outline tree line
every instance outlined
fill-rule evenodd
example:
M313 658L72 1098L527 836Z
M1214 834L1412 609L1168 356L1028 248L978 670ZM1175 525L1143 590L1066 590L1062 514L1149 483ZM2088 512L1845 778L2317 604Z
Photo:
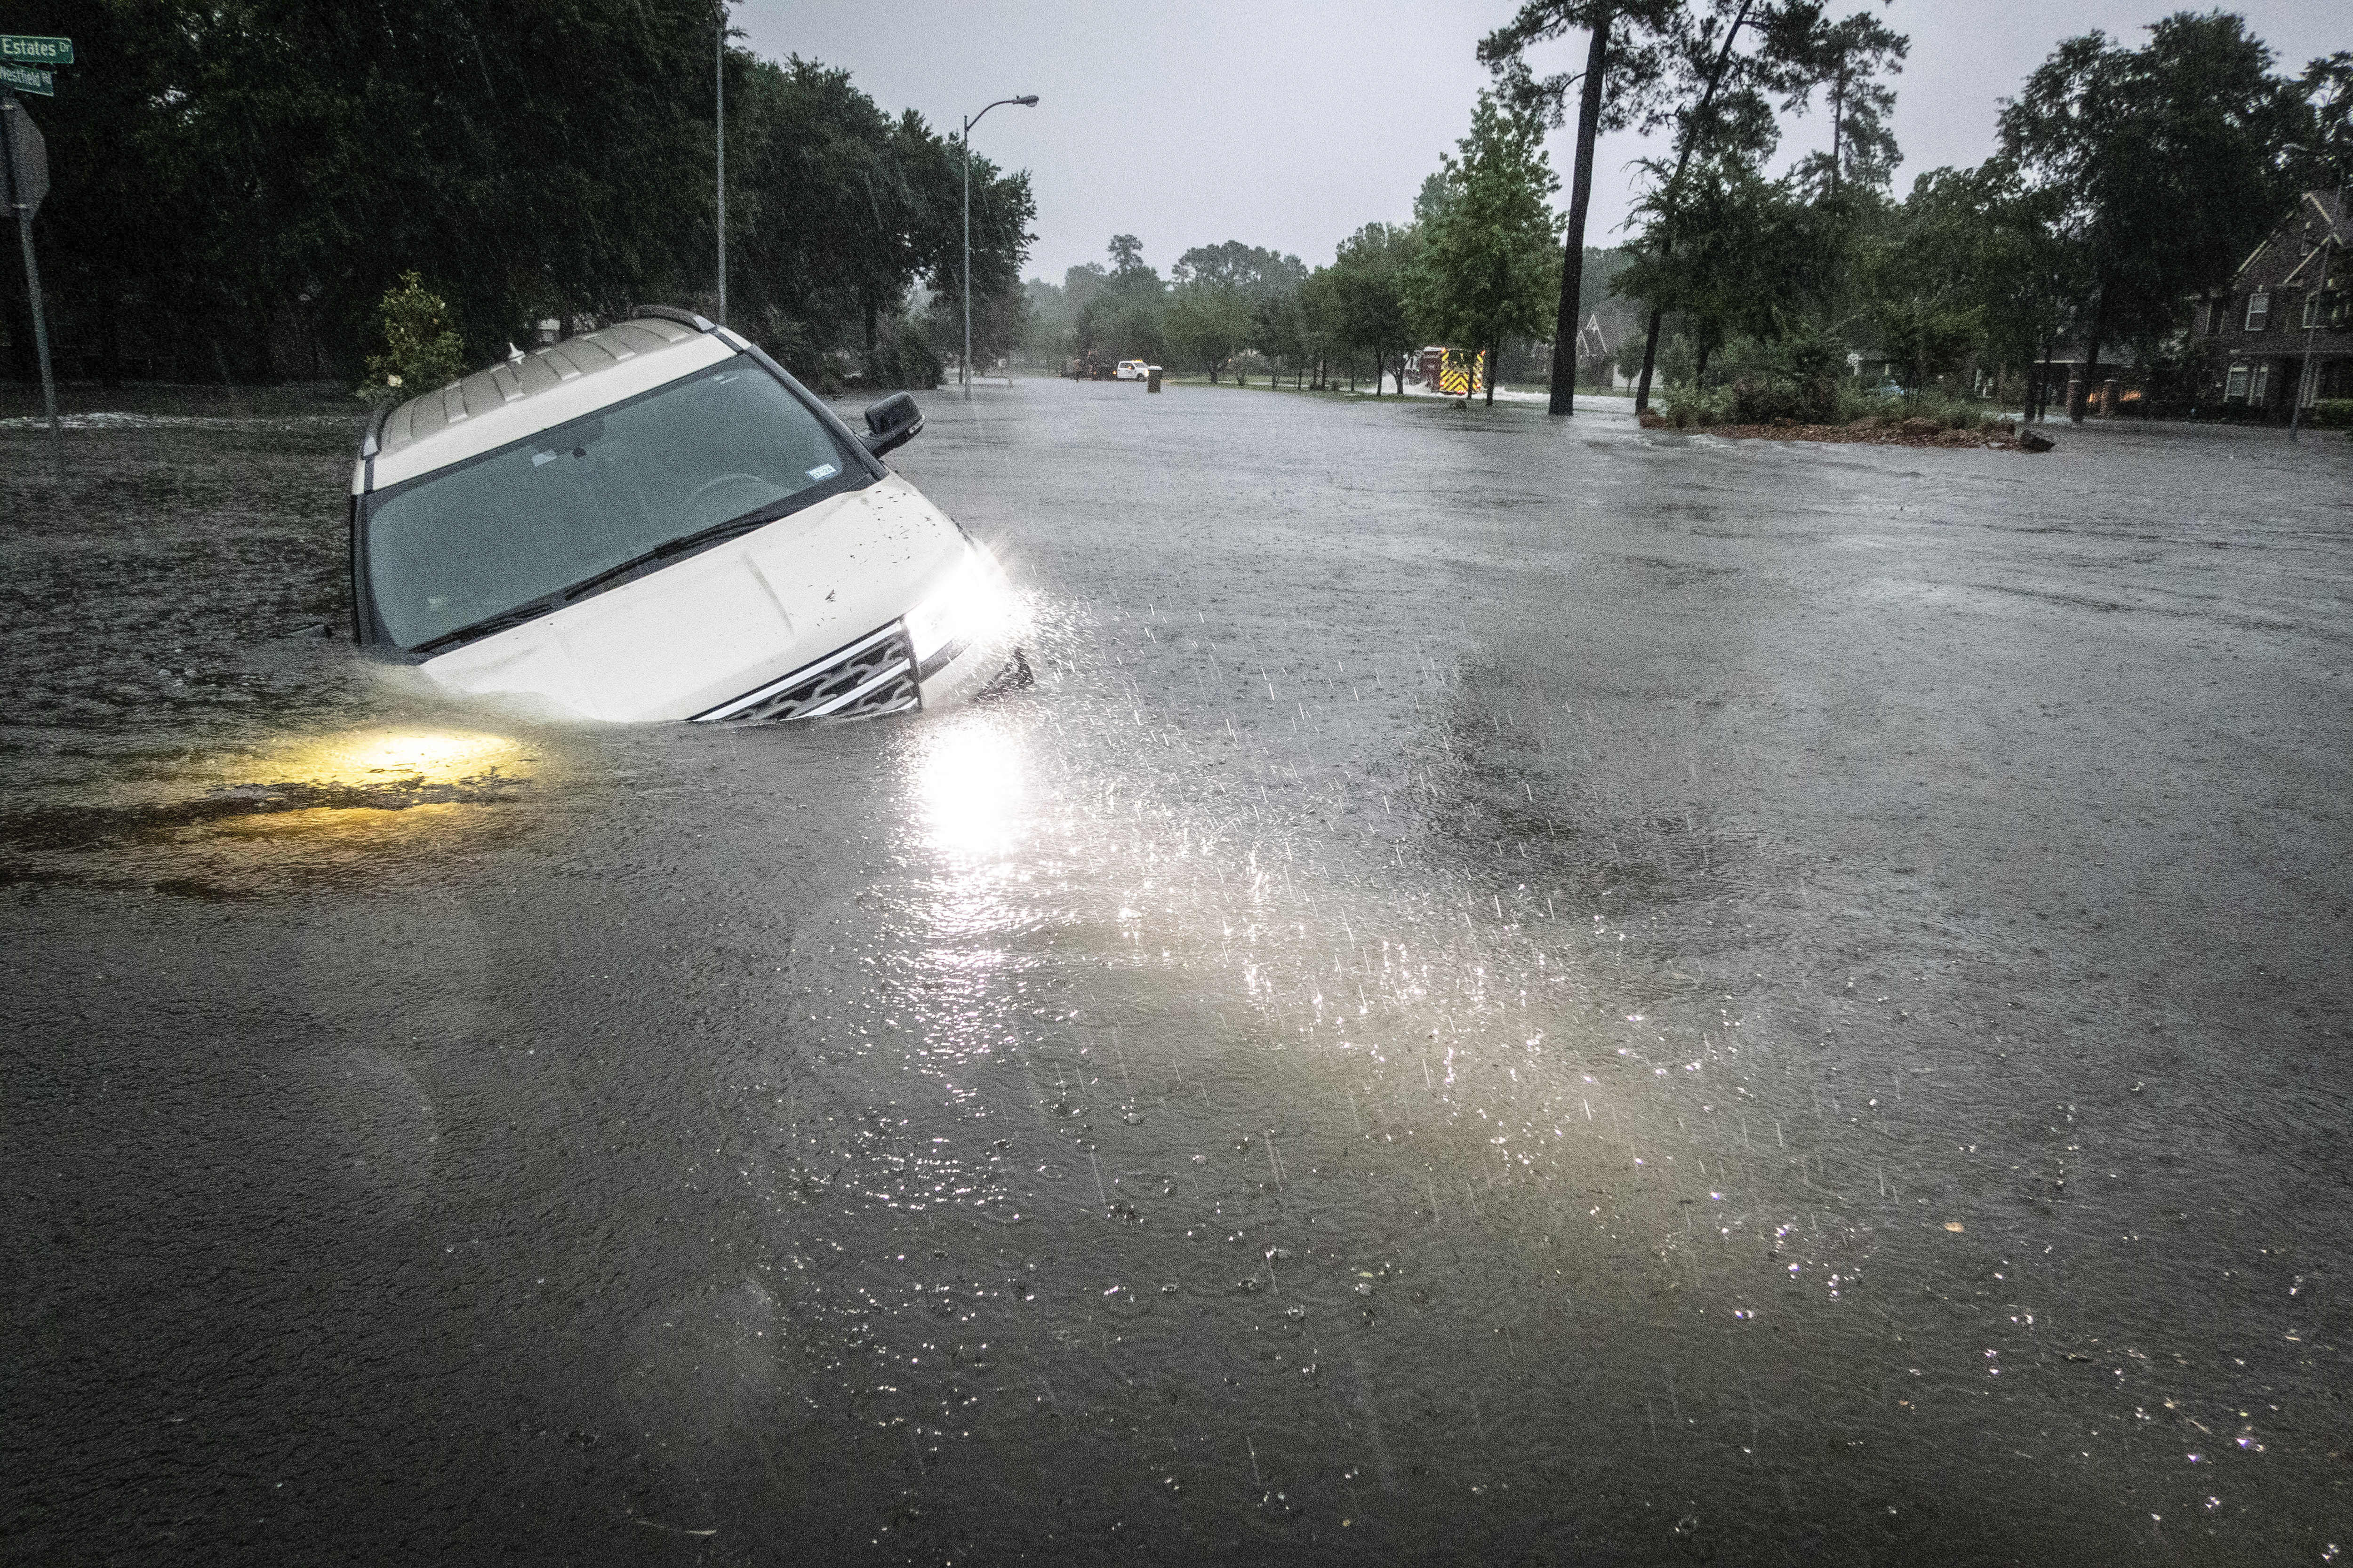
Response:
M1060 286L1035 279L1027 286L1031 317L1026 344L1033 358L1052 363L1145 358L1218 379L1249 354L1268 370L1322 385L1327 377L1363 372L1376 384L1404 374L1409 356L1426 342L1448 342L1466 353L1487 351L1491 363L1543 330L1559 275L1559 220L1546 200L1555 184L1542 149L1542 126L1490 94L1480 97L1469 132L1423 184L1409 223L1367 223L1338 244L1332 262L1311 269L1297 258L1233 240L1185 251L1165 279L1144 260L1136 236L1113 236L1107 262L1071 267Z
M1899 199L1892 110L1909 42L1866 8L1839 16L1820 0L1533 0L1477 47L1494 80L1472 107L1469 132L1420 188L1409 221L1365 225L1322 267L1236 241L1186 250L1166 279L1144 262L1134 236L1115 237L1107 262L1071 268L1059 285L1032 280L1025 348L1039 361L1142 357L1216 377L1245 360L1315 376L1335 363L1395 370L1422 342L1489 352L1503 367L1542 358L1557 413L1604 371L1578 328L1599 313L1620 326L1609 355L1646 408L1656 383L1737 401L1745 416L1828 416L1864 381L2019 397L2048 389L2054 356L2091 382L2104 354L2130 353L2159 397L2186 397L2200 370L2183 328L2200 296L2216 290L2304 189L2340 181L2352 163L2353 54L2336 53L2287 74L2241 17L2220 11L2164 17L2136 45L2094 32L2063 42L2000 108L1997 153L1979 167L1928 171ZM1658 133L1625 245L1586 244L1595 139L1625 128ZM1567 211L1543 141L1573 118L1577 136ZM1530 66L1541 45L1582 35L1582 68L1545 76ZM1771 174L1788 128L1811 115L1826 145Z
M887 112L839 70L797 58L774 63L720 39L724 13L707 0L417 0L396 7L352 0L22 0L10 30L73 37L79 65L59 74L56 99L28 100L48 142L53 187L35 223L54 341L69 374L243 381L355 376L379 340L378 306L415 272L478 363L546 318L609 320L642 301L716 310L716 109L724 71L729 319L806 376L929 384L961 306L961 150L913 111ZM1019 329L1019 268L1036 211L1027 175L972 158L973 278L976 344L1001 352ZM31 376L28 301L15 280L5 319L13 373Z
M1613 285L1649 312L1637 375L1641 404L1666 357L1683 380L1705 390L1713 363L1759 413L1817 416L1832 410L1839 366L1866 360L1912 391L1957 375L1965 388L2046 393L2052 378L2033 372L2065 355L2089 385L2105 352L2129 349L2161 397L2188 400L2203 374L2184 331L2199 298L2225 287L2235 267L2306 188L2340 182L2353 157L2346 123L2353 54L2336 53L2287 75L2242 17L2221 11L2177 13L2154 24L2137 47L2095 31L2064 41L2000 110L1997 153L1978 168L1930 171L1899 201L1891 193L1899 153L1888 120L1908 42L1865 10L1837 18L1818 0L1530 0L1479 48L1514 107L1557 126L1576 102L1580 185L1598 131L1632 126L1667 132L1666 154L1647 163L1631 260ZM1830 145L1768 177L1787 120L1820 111ZM1538 78L1526 63L1534 45L1579 31L1588 42L1584 70ZM1577 255L1581 210L1573 203L1568 255ZM1554 411L1566 412L1556 369Z

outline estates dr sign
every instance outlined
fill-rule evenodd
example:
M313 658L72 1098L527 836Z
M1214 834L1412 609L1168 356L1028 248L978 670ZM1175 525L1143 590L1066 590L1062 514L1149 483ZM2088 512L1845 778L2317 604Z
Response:
M69 38L0 34L0 63L41 67L69 66L74 63L73 45Z

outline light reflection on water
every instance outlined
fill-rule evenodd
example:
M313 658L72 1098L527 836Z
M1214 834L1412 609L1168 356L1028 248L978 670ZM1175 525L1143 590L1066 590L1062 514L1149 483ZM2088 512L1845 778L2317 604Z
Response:
M522 742L510 737L470 731L402 728L361 730L308 740L264 755L256 766L266 782L288 781L313 784L387 785L413 782L425 786L456 784L494 773L513 774L525 762L535 761Z
M484 829L514 826L512 813L494 810L524 800L537 784L545 746L515 736L438 724L381 724L279 737L215 752L196 748L138 769L121 767L14 813L0 832L6 868L43 881L149 889L207 898L239 898L436 860Z
M1369 1500L1311 1479L1310 1441L1337 1403L1369 1426L1419 1409L1429 1427L1392 1428L1377 1465L1392 1509L1430 1468L1451 1493L1525 1479L1525 1465L1484 1433L1556 1425L1567 1385L1546 1362L1580 1305L1642 1289L1683 1289L1736 1330L1728 1254L1707 1254L1684 1199L1701 1203L1714 1242L1789 1219L1770 1186L1725 1168L1721 1056L1672 1044L1605 999L1595 972L1616 963L1620 921L1554 887L1450 861L1429 811L1324 731L1166 725L1080 678L1029 700L923 717L899 736L907 766L896 859L905 879L850 910L833 938L860 972L818 988L847 999L824 1033L854 1041L867 1070L817 1091L862 1093L875 1127L837 1181L879 1209L917 1216L938 1277L967 1280L952 1320L987 1345L1000 1388L956 1420L1002 1442L1056 1443L1021 1425L1040 1406L1134 1408L1138 1385L1250 1391L1240 1411L1170 1410L1166 1458L1207 1510L1282 1534L1305 1491L1361 1530ZM905 1321L859 1319L860 1353L843 1385L890 1397L930 1376L944 1309L883 1269L866 1280ZM1641 1354L1629 1354L1585 1440L1615 1447L1647 1430ZM1384 670L1388 714L1347 714L1366 730L1414 704L1447 702L1447 671ZM914 1128L896 1066L936 1085L955 1114ZM839 1121L797 1123L793 1146L838 1160ZM1755 1346L1709 1347L1715 1382L1733 1386ZM957 1432L915 1428L924 1462L958 1452ZM1063 668L1116 668L1098 646L1056 662ZM1620 1337L1664 1333L1640 1309ZM1243 1454L1231 1475L1211 1455Z
M1018 1043L1014 992L1060 984L1097 991L1090 1009L1049 1010L1027 1030L1030 1059L1055 1067L1037 1103L1067 1106L1075 1087L1130 1103L1194 1079L1192 1098L1214 1114L1202 1078L1257 1075L1280 1060L1283 1114L1295 1123L1362 1130L1369 1114L1429 1133L1460 1131L1451 1151L1420 1145L1475 1181L1513 1167L1584 1176L1627 1163L1624 1128L1607 1150L1593 1131L1596 1058L1624 1064L1631 1051L1594 1011L1586 960L1598 933L1525 885L1472 899L1420 854L1408 866L1400 837L1353 836L1311 820L1260 786L1298 781L1302 759L1338 773L1350 765L1257 733L1188 738L1148 726L1130 707L1063 690L1042 701L928 717L911 740L911 861L920 868L919 916L902 962L933 980L922 1049L935 1070L969 1056L978 1040ZM1208 1014L1222 1026L1201 1034L1169 1029L1166 1018ZM1388 671L1388 689L1416 701L1414 673ZM1106 1017L1143 1013L1123 1047ZM1125 975L1107 993L1079 978L1087 970Z
M976 710L950 716L921 736L916 744L915 771L916 790L928 843L937 854L961 864L1002 861L1019 847L1027 784L1020 738L992 711Z

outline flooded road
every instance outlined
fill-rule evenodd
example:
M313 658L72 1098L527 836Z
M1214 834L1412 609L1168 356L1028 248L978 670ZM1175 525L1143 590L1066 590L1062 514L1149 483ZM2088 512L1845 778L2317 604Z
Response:
M2345 1373L2353 654L2353 453L2264 433L2061 428L2052 455L1750 444L1646 432L1607 406L1562 428L1536 413L1033 381L924 400L930 427L893 461L1002 556L1029 601L1033 689L960 711L822 730L589 729L445 703L311 629L337 625L351 420L323 406L0 437L6 676L5 1164L12 1320L0 1450L12 1560L487 1558L645 1562L2329 1562L2352 1542Z

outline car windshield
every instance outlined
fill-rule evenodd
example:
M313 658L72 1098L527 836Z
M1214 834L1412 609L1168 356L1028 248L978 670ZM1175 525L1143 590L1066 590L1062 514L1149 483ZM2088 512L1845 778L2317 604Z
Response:
M535 435L532 438L388 489L367 504L365 546L369 587L384 630L403 649L427 649L487 633L627 578L633 569L753 528L867 478L813 411L748 356L738 356L690 378Z

